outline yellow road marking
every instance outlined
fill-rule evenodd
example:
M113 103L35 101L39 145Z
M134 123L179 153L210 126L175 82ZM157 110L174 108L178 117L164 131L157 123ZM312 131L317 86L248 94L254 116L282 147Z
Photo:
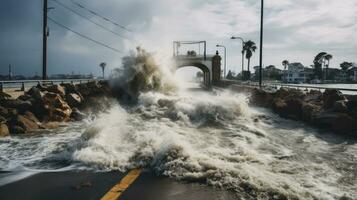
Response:
M103 200L117 200L128 187L137 179L141 172L141 170L139 169L133 169L117 184L100 199Z

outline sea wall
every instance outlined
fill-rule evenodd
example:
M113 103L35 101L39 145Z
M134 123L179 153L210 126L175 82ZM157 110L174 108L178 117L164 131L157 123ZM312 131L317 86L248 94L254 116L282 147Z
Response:
M0 137L22 134L28 134L35 133L42 129L46 129L57 128L61 122L77 121L85 118L87 114L104 110L110 106L110 98L112 95L108 82L102 81L94 81L86 83L73 85L69 83L57 85L52 85L48 86L38 85L31 88L22 95L15 99L6 93L0 92Z
M340 91L333 89L327 89L323 92L316 90L305 91L297 89L285 88L281 88L275 92L271 92L255 88L254 89L250 88L249 91L251 93L250 102L253 105L272 109L272 111L278 114L282 117L294 120L302 121L310 125L339 134L347 135L357 137L357 95L343 95Z

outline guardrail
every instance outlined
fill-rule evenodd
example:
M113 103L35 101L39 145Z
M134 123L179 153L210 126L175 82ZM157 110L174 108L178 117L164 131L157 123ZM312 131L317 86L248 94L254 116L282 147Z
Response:
M0 92L3 92L5 88L11 88L13 89L20 88L21 91L25 91L26 85L31 87L34 86L38 84L48 85L52 85L56 83L71 83L75 84L76 83L80 83L94 81L99 81L104 79L55 79L53 80L18 80L4 81L0 81Z
M290 84L278 83L265 83L261 85L263 86L262 87L268 88L269 87L284 87L300 89L305 89L307 90L312 89L323 90L330 89L334 89L342 91L353 92L357 92L357 87L356 89L352 88L348 88L332 87L317 86L307 85ZM232 81L228 81L234 84L242 85L246 86L255 87L259 88L259 83L255 82L244 82Z

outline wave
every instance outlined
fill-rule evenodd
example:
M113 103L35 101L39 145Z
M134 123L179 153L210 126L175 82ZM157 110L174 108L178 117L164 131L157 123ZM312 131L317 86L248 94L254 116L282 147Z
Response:
M268 116L260 111L249 107L246 96L225 92L211 93L182 93L174 95L168 95L154 92L142 93L139 97L139 105L125 109L118 105L114 106L110 112L102 114L83 135L87 140L87 145L73 153L74 160L82 162L101 170L117 170L124 171L135 168L149 168L159 174L181 180L198 182L235 191L241 198L250 199L335 199L345 196L357 196L356 192L352 192L353 186L348 184L340 185L334 184L344 176L330 164L320 161L315 157L308 157L307 155L323 155L322 151L328 151L331 145L308 133L315 130L296 129L294 135L290 130L276 124L274 116ZM315 154L310 152L314 146L321 148ZM301 148L297 145L308 145L308 149ZM286 125L291 128L291 121L285 121Z

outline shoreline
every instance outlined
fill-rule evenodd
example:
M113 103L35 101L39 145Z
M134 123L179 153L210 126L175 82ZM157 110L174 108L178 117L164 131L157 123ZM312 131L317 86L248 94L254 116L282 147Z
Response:
M317 128L322 131L330 131L335 134L350 137L356 140L357 136L357 95L343 94L340 90L326 88L323 92L314 89L308 90L298 89L286 87L280 87L279 89L271 90L265 88L261 89L249 86L232 84L228 87L232 90L245 93L249 95L250 103L253 106L266 108L277 114L282 118L289 119L294 121L301 122L312 127Z

